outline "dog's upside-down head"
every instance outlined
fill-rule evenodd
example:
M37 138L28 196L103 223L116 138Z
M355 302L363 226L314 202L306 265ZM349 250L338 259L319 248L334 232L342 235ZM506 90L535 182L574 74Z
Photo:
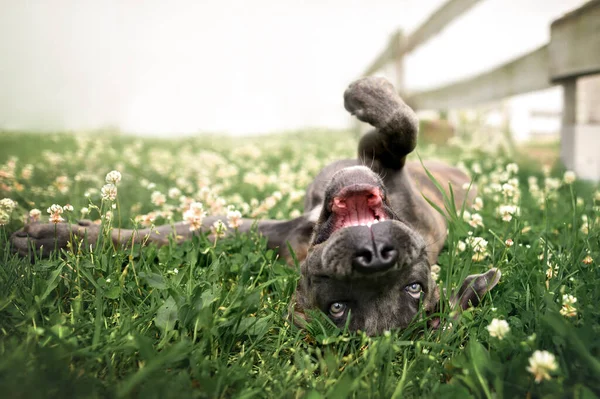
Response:
M301 267L301 276L296 293L294 315L297 324L306 319L305 309L321 309L339 328L347 324L351 330L361 330L373 335L390 329L407 327L419 312L420 305L428 314L436 311L440 297L438 287L432 279L426 244L422 237L391 210L383 182L378 175L365 166L344 168L335 174L327 187L324 204L315 228L307 256ZM465 308L479 303L479 299L499 281L500 273L496 268L484 274L468 276L459 291L452 296L450 305Z

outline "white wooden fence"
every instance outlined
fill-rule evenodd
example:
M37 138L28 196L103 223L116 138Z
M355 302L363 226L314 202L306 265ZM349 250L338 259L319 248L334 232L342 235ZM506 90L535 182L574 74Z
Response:
M564 105L561 130L561 159L567 168L573 170L582 178L600 181L600 123L578 123L577 117L578 97L578 79L585 76L600 73L600 0L591 0L579 8L552 22L550 26L550 42L527 54L473 77L441 87L421 92L407 93L404 84L404 56L442 30L456 18L481 0L449 0L408 37L400 31L393 35L387 47L363 74L370 75L391 63L395 65L397 88L411 106L418 110L446 110L473 106L558 85L563 87Z

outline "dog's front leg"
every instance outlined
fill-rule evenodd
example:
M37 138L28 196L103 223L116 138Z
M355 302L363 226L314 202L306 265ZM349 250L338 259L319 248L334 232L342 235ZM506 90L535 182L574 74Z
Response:
M42 223L36 222L27 224L11 236L11 245L13 250L22 256L34 256L49 257L52 251L66 248L70 242L86 240L88 245L94 247L102 233L100 225L95 224L88 220L82 220L75 224L63 223ZM287 221L242 219L241 224L237 231L244 233L250 231L256 224L258 232L267 238L267 244L269 248L278 249L283 256L288 258L289 252L287 248L288 241L302 259L314 224L305 217L301 217ZM171 236L179 243L191 239L194 234L210 232L210 228L219 220L227 225L227 216L212 216L204 218L200 230L190 229L190 224L181 222L142 229L123 229L113 228L110 232L110 238L115 246L126 246L132 243L143 244L154 244L161 246L169 243ZM225 232L229 234L236 230L229 229Z
M375 77L366 77L353 82L344 93L344 104L346 109L360 120L373 126L375 130L368 133L361 139L358 149L358 156L362 163L379 172L383 169L399 170L404 166L407 155L415 149L418 130L418 120L413 110L400 98L392 84L383 78Z

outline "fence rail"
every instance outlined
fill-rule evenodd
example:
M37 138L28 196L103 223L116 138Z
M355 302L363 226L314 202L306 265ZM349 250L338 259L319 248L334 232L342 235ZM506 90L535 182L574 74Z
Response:
M366 71L365 75L372 75L393 61L396 69L396 83L400 92L406 95L408 103L416 109L432 109L445 110L501 100L508 97L548 88L557 85L563 86L564 109L562 115L561 142L561 158L567 167L590 179L600 180L600 125L577 126L577 79L583 76L600 73L600 0L592 0L551 23L549 43L509 62L477 75L445 86L419 92L407 94L403 84L403 57L442 30L458 17L481 0L450 0L437 10L413 33L405 38L400 30L392 36L387 46Z
M548 88L552 86L547 73L543 72L548 64L549 55L548 50L548 45L544 45L536 50L501 66L471 78L436 89L412 94L408 98L409 104L418 109L444 109L471 106L520 94Z
M370 75L378 71L389 62L401 60L405 54L409 53L419 46L423 44L441 31L459 16L467 11L482 0L449 0L432 14L426 21L415 30L412 34L405 38L401 30L392 35L386 47L364 73L364 75Z

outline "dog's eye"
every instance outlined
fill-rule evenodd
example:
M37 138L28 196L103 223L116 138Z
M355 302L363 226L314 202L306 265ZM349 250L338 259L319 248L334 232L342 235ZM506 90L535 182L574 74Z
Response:
M409 294L415 298L419 298L421 291L422 293L422 288L421 284L417 283L413 283L406 286L405 289Z
M339 318L343 316L347 308L347 304L340 302L335 302L330 305L329 309L329 313L332 317L337 318Z

